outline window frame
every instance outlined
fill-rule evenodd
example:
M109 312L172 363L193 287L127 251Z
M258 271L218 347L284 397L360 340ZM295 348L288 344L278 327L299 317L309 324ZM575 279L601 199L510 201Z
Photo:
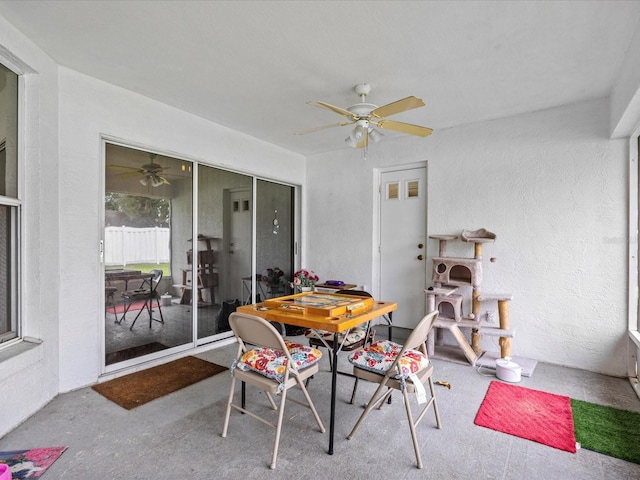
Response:
M24 187L24 162L23 149L25 134L25 121L24 117L25 103L25 75L29 67L20 68L13 56L4 49L0 47L0 63L3 67L17 75L17 89L16 154L17 163L16 168L16 196L0 195L0 206L8 206L11 218L10 223L11 246L8 260L11 264L12 271L9 281L11 285L11 294L9 298L10 306L10 318L11 330L0 335L0 351L23 341L25 336L22 299L25 285L23 276L24 268L24 224L23 220L24 210L24 201L23 197Z

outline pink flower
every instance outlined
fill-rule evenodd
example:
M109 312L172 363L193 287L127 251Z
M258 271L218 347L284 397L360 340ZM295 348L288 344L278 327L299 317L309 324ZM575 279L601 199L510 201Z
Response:
M311 271L311 272L305 269L301 269L294 273L292 284L292 286L313 287L319 278L315 273Z

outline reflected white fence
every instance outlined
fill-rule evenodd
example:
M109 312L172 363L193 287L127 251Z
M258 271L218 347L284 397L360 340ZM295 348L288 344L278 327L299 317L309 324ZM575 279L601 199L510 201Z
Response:
M123 265L139 263L153 263L157 264L169 262L170 258L170 229L157 227L147 228L136 228L124 226L120 227L105 227L104 256L105 265Z

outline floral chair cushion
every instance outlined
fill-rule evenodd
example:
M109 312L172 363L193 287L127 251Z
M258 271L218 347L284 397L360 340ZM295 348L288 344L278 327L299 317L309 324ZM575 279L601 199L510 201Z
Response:
M258 347L245 352L239 360L239 367L244 370L249 369L270 378L282 381L286 368L287 358L283 351L264 347ZM294 365L297 370L301 370L315 364L323 356L320 350L295 343L285 339L285 344L293 361Z
M378 374L385 375L388 370L392 365L402 348L402 345L388 340L379 340L369 346L355 350L349 357L349 361L356 367L371 371ZM394 378L405 378L412 374L421 370L429 365L429 361L428 356L417 350L410 349L405 351L398 364L400 371Z
M366 336L366 328L357 327L350 330L342 347L347 347L355 343L362 341ZM306 329L305 335L307 338L312 339L322 337L325 341L332 342L334 333L321 330L316 330ZM342 344L345 335L341 333L338 336L338 341Z

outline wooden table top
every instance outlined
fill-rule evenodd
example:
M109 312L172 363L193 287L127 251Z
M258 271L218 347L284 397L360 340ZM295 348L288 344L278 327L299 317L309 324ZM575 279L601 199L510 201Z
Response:
M374 301L373 308L367 312L355 316L345 315L330 317L306 314L279 308L268 308L262 303L246 305L237 307L238 312L254 315L265 319L271 321L279 322L296 326L332 332L342 332L359 325L391 312L397 309L397 303L393 302Z

